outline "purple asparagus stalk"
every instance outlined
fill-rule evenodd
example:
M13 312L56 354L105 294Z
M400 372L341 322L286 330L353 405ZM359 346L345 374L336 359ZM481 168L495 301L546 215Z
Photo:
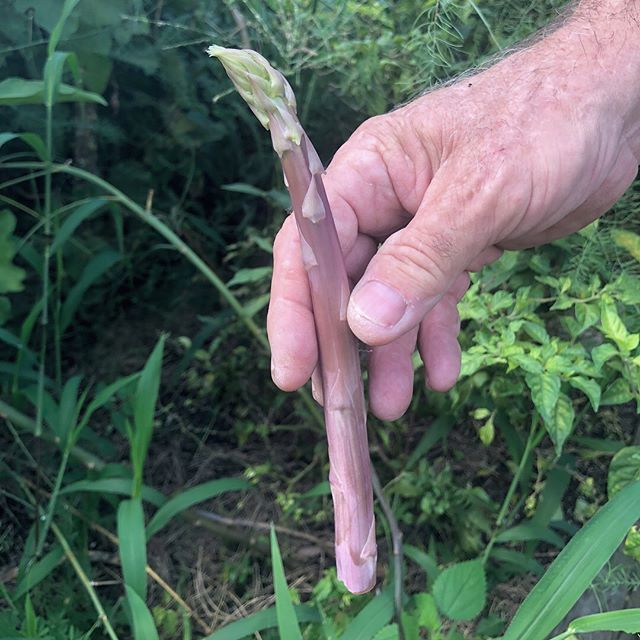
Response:
M228 49L212 45L206 52L221 61L236 88L260 121L271 133L273 146L280 159L291 198L301 242L303 263L308 274L319 350L319 370L321 377L330 466L329 478L334 502L336 559L338 576L352 593L367 593L375 584L376 562L377 556L370 461L367 441L366 412L357 343L347 324L347 306L350 293L345 265L332 215L322 180L324 169L319 157L297 118L295 97L287 80L256 51Z

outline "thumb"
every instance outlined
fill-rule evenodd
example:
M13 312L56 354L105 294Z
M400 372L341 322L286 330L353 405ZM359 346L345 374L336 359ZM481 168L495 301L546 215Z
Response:
M472 261L488 244L488 230L472 228L471 220L482 219L472 215L452 215L442 210L442 206L431 208L432 198L426 198L412 221L403 229L390 236L381 246L353 291L348 308L348 321L355 335L366 343L374 346L386 344L416 327Z

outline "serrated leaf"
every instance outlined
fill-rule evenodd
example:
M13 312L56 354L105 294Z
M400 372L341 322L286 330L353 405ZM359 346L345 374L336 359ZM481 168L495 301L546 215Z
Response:
M535 374L527 374L525 380L530 390L533 403L547 426L553 425L555 410L560 394L561 381L559 376L548 373L539 375Z
M607 486L609 500L624 487L635 480L640 480L640 446L629 446L622 449L614 456L609 466Z
M484 568L481 560L473 560L456 564L446 569L439 575L434 584L433 594L440 611L449 618L455 621L471 620L479 614L485 606L486 598L486 580Z
M599 384L595 380L586 378L581 376L570 377L568 381L571 386L583 392L589 400L594 411L597 412L600 403L601 393L601 389Z

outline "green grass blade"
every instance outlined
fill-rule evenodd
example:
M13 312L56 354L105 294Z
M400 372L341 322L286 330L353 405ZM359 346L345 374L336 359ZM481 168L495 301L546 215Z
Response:
M518 610L512 622L502 640L542 640L561 621L592 581L623 540L629 529L640 516L640 480L626 486L607 503L596 514L573 538L561 552Z
M125 584L130 587L145 602L147 592L146 559L146 542L144 524L144 514L140 497L120 502L117 515L117 529L119 541L119 551Z
M61 490L60 495L80 492L84 492L130 496L133 489L133 480L129 478L102 478L94 480L83 480L71 483L67 485ZM144 500L156 507L160 507L168 501L165 496L151 487L143 484L141 494Z
M44 557L30 566L25 575L22 576L13 592L13 598L17 599L23 596L32 588L38 584L43 580L58 566L64 555L63 549L58 544L51 550Z
M127 599L130 609L135 640L158 640L159 636L151 613L147 607L144 600L140 597L136 591L128 585L125 585Z
M436 562L430 555L418 548L412 545L405 544L403 547L403 552L405 556L414 562L424 570L430 583L436 580L440 572Z
M48 57L52 55L56 49L62 34L66 22L73 10L79 2L81 0L65 0L60 17L51 32L48 45L48 51L47 49Z
M150 520L147 526L147 540L161 529L175 516L194 505L226 492L251 489L252 485L248 481L241 478L224 478L203 483L181 492L167 501Z
M201 640L242 640L253 635L254 633L266 630L277 626L276 607L270 607L250 615L228 625ZM314 623L320 623L321 619L320 615L316 609L306 605L296 605L294 608L298 622L303 623L307 622Z
M133 439L131 446L132 463L134 470L134 496L138 493L141 485L142 475L142 470L152 435L154 418L159 390L165 336L161 336L146 363L140 375L133 403L134 422Z
M372 638L382 629L389 624L394 614L393 589L387 588L368 603L349 625L339 640L361 640L365 638Z
M62 247L80 225L84 221L100 209L108 205L109 201L104 198L96 197L89 200L80 205L71 214L67 216L54 237L50 250L53 253Z
M619 631L629 633L636 633L640 632L640 608L633 608L635 609L620 610L584 616L576 619L569 625L568 631L575 633L586 633L606 631Z
M74 376L67 381L62 391L59 405L58 416L58 426L57 430L64 445L68 445L70 436L76 425L82 399L78 400L78 394L81 380L81 376Z
M91 259L85 268L79 280L70 291L62 305L60 317L61 327L61 331L66 330L70 324L77 309L85 293L105 272L122 259L120 254L108 248Z
M274 527L272 524L271 531L271 546L272 566L274 586L276 601L276 608L277 624L280 637L289 640L302 640L302 636L287 584L280 551Z

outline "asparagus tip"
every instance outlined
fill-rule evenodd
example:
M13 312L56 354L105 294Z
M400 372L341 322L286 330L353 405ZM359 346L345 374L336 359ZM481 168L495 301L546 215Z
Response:
M236 88L263 126L271 131L274 147L280 156L294 145L300 145L303 132L297 117L295 96L291 87L283 75L271 66L263 56L250 49L235 49L212 45L205 50L210 57L215 57L221 62Z

